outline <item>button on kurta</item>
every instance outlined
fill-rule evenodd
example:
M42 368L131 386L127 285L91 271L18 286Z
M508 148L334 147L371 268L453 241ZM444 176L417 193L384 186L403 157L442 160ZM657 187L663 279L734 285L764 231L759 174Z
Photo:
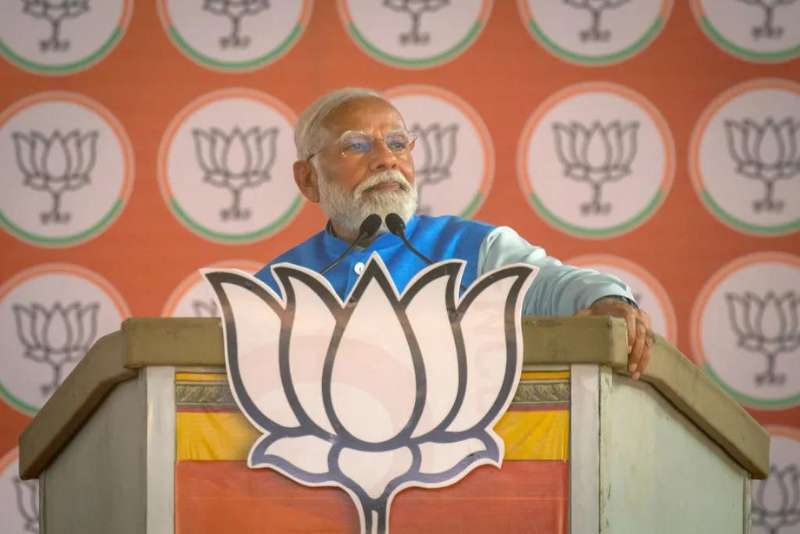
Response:
M365 268L365 264L362 262L357 262L354 266L354 270L356 274L360 275L364 272Z

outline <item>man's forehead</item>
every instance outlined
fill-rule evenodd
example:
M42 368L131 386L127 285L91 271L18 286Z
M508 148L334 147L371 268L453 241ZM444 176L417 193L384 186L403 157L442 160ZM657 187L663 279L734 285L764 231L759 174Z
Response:
M338 134L350 130L368 130L372 129L387 130L404 128L404 122L400 114L391 104L384 100L376 97L366 97L348 101L339 106L326 117L322 124L325 129L334 134Z

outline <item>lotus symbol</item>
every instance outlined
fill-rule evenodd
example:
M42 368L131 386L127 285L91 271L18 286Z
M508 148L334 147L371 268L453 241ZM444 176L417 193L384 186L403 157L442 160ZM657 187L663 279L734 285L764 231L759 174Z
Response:
M729 152L736 165L736 172L744 177L761 181L765 187L765 197L754 202L754 208L756 212L766 211L781 212L784 206L782 201L774 199L774 191L776 182L793 178L800 174L800 122L789 117L777 122L770 117L760 124L749 118L740 121L726 120L724 124Z
M195 317L219 317L218 308L215 301L211 300L194 299L191 304Z
M231 33L227 36L221 37L219 41L222 48L246 48L250 43L250 37L240 35L241 29L241 22L244 17L251 16L270 8L270 0L203 0L203 9L213 14L227 17L231 22Z
M278 128L263 129L256 127L244 131L237 126L228 134L216 127L209 130L193 129L193 135L197 161L204 174L202 179L211 185L228 189L232 193L233 201L231 207L221 210L220 215L223 220L241 220L250 218L250 210L241 208L241 196L244 189L258 187L271 178L270 172L276 158L276 143Z
M31 131L29 135L16 131L12 135L14 141L17 166L24 175L24 185L36 191L44 191L50 193L53 203L51 210L40 214L40 218L43 224L54 223L68 223L71 214L61 211L61 198L65 192L77 190L90 183L90 176L96 161L97 130L82 134L76 129L64 135L56 129L48 138L38 131Z
M39 507L38 484L38 480L22 480L15 476L12 480L15 490L17 507L24 522L23 528L25 532L35 533L39 533Z
M763 298L749 292L739 295L731 293L725 293L731 325L738 339L736 344L746 350L758 353L767 358L767 370L755 377L756 384L783 384L786 378L785 374L775 374L776 360L779 354L791 352L800 347L800 331L798 319L798 308L800 304L800 297L793 291L789 291L780 297L770 290Z
M752 499L752 524L764 528L770 534L781 534L781 530L785 527L791 527L800 524L800 470L797 465L792 464L781 469L775 465L771 465L769 476L766 480L753 482ZM785 530L786 534L791 531Z
M418 124L413 125L410 131L416 136L423 151L417 152L419 158L415 159L418 194L418 213L427 214L431 212L431 207L422 203L422 196L423 188L427 185L432 185L451 178L451 168L456 155L456 138L458 131L458 127L456 123L445 126L435 122L425 127Z
M422 15L426 12L432 12L449 5L449 0L383 0L383 5L388 8L395 11L407 13L411 18L412 26L408 33L400 34L399 41L401 45L424 45L428 43L430 39L430 35L419 31Z
M553 126L555 137L556 153L563 166L564 176L577 181L590 183L592 190L592 198L590 202L581 204L581 211L584 215L591 214L605 215L611 211L611 204L600 201L603 184L620 180L631 173L631 164L636 155L638 122L623 124L617 120L605 125L595 121L589 127L574 121L568 124L555 122Z
M534 267L515 264L482 276L461 298L457 297L463 261L440 262L421 271L400 296L379 256L373 255L349 296L343 302L324 278L311 270L283 263L272 268L285 300L252 276L232 271L208 271L204 274L212 286L222 311L229 382L238 406L262 434L248 453L249 468L271 468L300 483L312 486L338 486L347 492L358 509L362 532L385 533L389 530L389 506L395 494L408 486L439 487L455 482L480 464L501 465L505 446L492 428L511 401L521 373L521 300L536 271Z
M38 19L44 19L51 24L51 34L49 38L40 42L40 48L41 52L54 51L66 51L69 47L69 41L59 39L62 21L69 18L77 18L90 10L89 0L23 0L23 13Z
M756 40L762 37L769 39L779 39L783 34L783 28L779 26L774 26L774 12L778 7L792 5L796 0L739 0L740 2L761 8L764 14L764 23L760 26L754 26L751 33Z
M584 30L579 33L580 41L585 42L596 41L594 42L608 41L611 37L611 31L600 29L601 18L603 11L616 8L628 2L630 0L563 0L565 4L574 8L590 11L591 19L591 26L588 30Z
M37 302L27 307L19 304L13 305L17 335L25 350L23 356L36 362L50 365L53 372L52 382L41 386L42 394L46 396L53 392L62 382L62 366L81 359L94 341L97 333L97 316L99 309L99 303L92 303L85 305L75 302L66 306L57 301L49 310Z

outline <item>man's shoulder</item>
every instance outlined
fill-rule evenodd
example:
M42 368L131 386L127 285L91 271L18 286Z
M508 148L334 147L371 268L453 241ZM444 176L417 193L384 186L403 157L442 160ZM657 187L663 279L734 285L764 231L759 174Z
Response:
M254 275L258 278L265 280L272 279L271 266L281 263L290 263L304 265L308 263L310 258L318 257L322 251L324 230L313 235L304 241L287 250L271 260L259 271Z
M468 231L475 231L482 232L491 231L495 226L485 222L481 221L466 219L459 216L451 215L430 216L428 215L418 215L417 229L428 231L432 230L461 232Z

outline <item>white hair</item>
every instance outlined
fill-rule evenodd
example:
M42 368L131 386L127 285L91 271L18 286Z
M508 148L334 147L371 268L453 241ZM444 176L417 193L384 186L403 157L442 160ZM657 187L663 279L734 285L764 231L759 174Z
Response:
M295 130L294 137L298 160L306 160L319 149L324 137L321 125L325 118L340 106L349 101L366 98L378 98L385 101L384 97L376 91L371 89L354 87L346 87L328 93L320 97L304 110L298 120Z

